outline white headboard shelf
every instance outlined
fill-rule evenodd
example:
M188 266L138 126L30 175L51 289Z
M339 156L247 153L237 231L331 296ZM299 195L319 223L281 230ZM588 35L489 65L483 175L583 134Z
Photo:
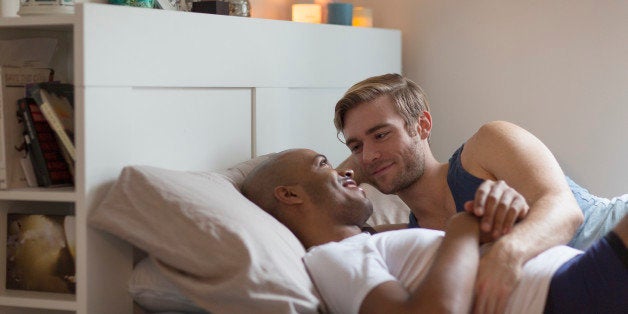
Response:
M337 139L332 120L334 104L350 85L369 76L401 71L401 33L395 30L307 24L259 19L145 9L99 4L78 4L74 15L61 17L0 18L0 39L51 36L59 40L58 51L52 60L55 69L75 85L75 137L77 153L75 189L61 191L63 202L50 208L73 211L76 216L77 248L77 294L71 297L24 292L17 294L0 287L0 312L8 314L55 310L65 313L132 313L132 302L126 289L132 266L132 249L126 242L88 227L87 215L99 202L124 166L142 164L181 170L208 170L225 168L258 155L293 147L309 147L326 154L337 164L349 152ZM18 191L0 191L0 218L13 211L28 207L40 208L60 201L57 194L25 189Z

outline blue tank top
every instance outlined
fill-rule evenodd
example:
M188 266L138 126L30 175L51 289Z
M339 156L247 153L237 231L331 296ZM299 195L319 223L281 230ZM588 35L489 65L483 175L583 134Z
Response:
M461 160L461 155L464 145L462 145L452 156L449 160L449 167L447 175L447 182L454 199L457 213L458 212L464 211L464 203L470 200L473 200L477 189L484 181L484 180L469 173L462 167ZM418 222L413 213L410 213L409 223L408 228L418 228L419 226Z
M568 244L569 246L583 250L592 244L597 240L609 232L624 215L628 215L628 194L609 199L596 196L592 194L586 189L577 184L567 176L565 176L568 184L584 216L584 221L577 231L574 237ZM452 156L449 160L449 168L447 176L447 182L455 202L457 212L463 211L465 202L474 199L475 193L479 186L484 180L473 175L466 171L462 166L460 157L464 146L463 144ZM419 224L413 213L410 213L408 228L418 228Z

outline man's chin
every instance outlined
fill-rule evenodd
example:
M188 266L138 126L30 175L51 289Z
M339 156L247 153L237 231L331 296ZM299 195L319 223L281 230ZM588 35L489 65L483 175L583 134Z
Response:
M383 184L379 182L375 181L371 181L374 182L374 186L382 193L387 194L392 194L396 193L397 190L396 187L389 185Z

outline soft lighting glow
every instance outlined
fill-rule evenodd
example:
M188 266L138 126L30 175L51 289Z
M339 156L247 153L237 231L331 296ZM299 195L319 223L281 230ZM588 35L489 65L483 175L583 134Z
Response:
M358 6L353 8L353 15L352 24L353 26L364 27L372 27L373 25L372 9Z
M322 9L320 4L292 4L292 21L298 22L315 23L321 23L322 19Z

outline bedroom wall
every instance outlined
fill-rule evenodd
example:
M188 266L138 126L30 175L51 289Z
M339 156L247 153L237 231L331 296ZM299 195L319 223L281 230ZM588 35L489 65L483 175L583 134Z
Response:
M430 99L435 123L432 138L432 145L437 158L443 161L484 122L499 119L515 122L537 135L555 154L566 172L580 183L594 192L606 196L628 192L628 82L628 1L596 0L506 1L500 0L468 1L438 0L357 0L352 2L374 8L374 26L402 29L403 55L403 73L424 87Z

